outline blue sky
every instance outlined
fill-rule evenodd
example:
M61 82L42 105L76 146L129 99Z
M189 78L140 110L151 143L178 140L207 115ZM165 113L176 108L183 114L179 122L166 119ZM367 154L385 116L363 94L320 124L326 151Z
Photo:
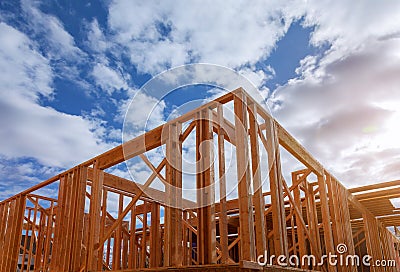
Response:
M265 96L275 117L319 160L348 186L384 181L399 178L400 156L399 132L400 114L398 107L400 100L400 3L396 1L385 1L381 4L371 1L266 1L254 2L251 6L243 1L170 2L166 1L6 1L0 3L0 165L0 201L57 173L121 143L121 132L125 111L130 101L144 83L162 71L181 65L200 62L221 65L233 69L251 80ZM203 86L181 89L166 97L152 124L162 123L174 108L192 99L204 99L212 96L211 89ZM142 101L141 107L146 107L148 101ZM115 173L124 169L114 169Z

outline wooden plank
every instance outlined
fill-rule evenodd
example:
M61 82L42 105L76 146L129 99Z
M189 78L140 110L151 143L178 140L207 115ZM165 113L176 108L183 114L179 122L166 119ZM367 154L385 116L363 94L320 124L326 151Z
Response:
M87 167L81 166L76 173L77 174L75 182L76 190L76 201L74 217L74 231L72 243L71 270L76 271L80 269L81 265L81 258L84 230L84 224L85 202L85 197L87 177Z
M311 169L312 169L315 174L323 175L323 168L321 164L313 158L311 154L302 146L297 142L295 138L288 133L280 124L274 121L276 129L278 134L279 142L285 149L306 166Z
M248 136L247 132L248 128L248 118L246 102L246 96L241 92L234 96L235 127L236 145L236 153L237 169L238 185L239 207L240 214L239 219L241 234L240 249L241 247L241 259L247 261L256 261L255 239L254 230L253 208L251 190L251 175L249 161L250 157L248 143Z
M280 160L280 152L277 131L275 127L275 122L272 120L266 121L267 126L266 128L267 138L269 139L267 152L268 156L269 173L271 197L271 204L273 219L273 231L274 253L276 256L281 255L288 256L288 245L287 238L286 221L284 205L283 187Z
M129 159L151 150L162 145L165 141L165 139L162 139L162 131L164 128L164 124L158 127L123 144L114 148L109 151L102 154L95 158L98 162L98 168L105 169Z
M99 266L99 259L103 257L99 250L99 245L104 242L100 237L100 226L101 218L100 214L101 208L102 190L104 177L104 172L98 167L97 162L94 165L94 179L91 188L91 195L89 211L89 236L87 254L87 265L86 269L89 271L96 271L101 269L101 266Z
M107 219L107 214L108 216L107 209L107 201L108 191L107 189L103 187L102 197L101 210L100 230L100 237L103 237L105 232ZM104 252L104 243L100 243L99 248L99 252ZM100 266L103 264L103 260L99 258L98 261L98 266ZM107 264L108 265L109 265L108 261ZM103 183L104 185L104 180Z
M4 202L0 203L0 248L5 249L5 240L7 221L8 216L9 202ZM6 259L5 258L4 253L5 255L5 250L1 250L0 253L0 265L2 264L2 260Z
M312 254L316 255L317 256L321 256L322 254L321 244L320 237L320 233L318 227L318 220L316 208L315 197L313 186L305 181L303 184L306 190L305 191L305 200L308 222L308 226L310 234L310 238L309 241L313 245L313 249Z
M162 248L160 245L161 238L160 217L160 204L156 203L157 202L152 202L151 205L151 224L150 229L151 233L150 244L150 261L149 263L151 268L159 267L161 266L162 254Z
M47 223L46 238L46 242L44 250L44 257L43 261L44 265L44 271L46 271L46 270L49 266L48 262L50 258L50 253L51 249L50 249L53 231L53 225L54 219L53 214L54 206L54 202L51 202L50 209L50 214L48 217Z
M293 194L295 205L299 210L299 212L295 214L296 220L297 232L297 236L299 247L299 255L301 258L307 254L305 233L305 229L301 223L299 222L304 221L304 220L302 212L303 211L303 207L301 199L300 190L298 186L297 187L293 189ZM298 176L294 173L292 173L292 181L295 182L298 178ZM306 264L302 263L300 268L306 268Z
M212 122L211 109L205 108L198 112L196 131L196 177L197 199L199 207L197 211L198 224L197 229L198 264L211 264L216 263L216 233L215 210L215 196L213 160L213 145L211 142L213 138L212 131Z
M7 201L8 207L8 212L6 216L6 223L4 235L4 241L2 249L4 250L0 251L3 253L2 257L0 260L0 267L2 267L6 269L8 262L9 262L11 245L10 244L12 239L7 238L11 236L13 229L14 217L14 213L16 202L16 198L12 198L12 199Z
M15 199L15 208L13 211L13 215L12 220L14 221L12 225L13 229L10 236L6 238L10 240L10 247L8 251L8 261L5 267L7 269L4 271L14 271L17 267L19 251L20 251L20 245L22 237L22 231L26 201L26 195L21 195Z
M167 128L168 130L168 139L166 143L166 179L167 183L166 188L168 202L166 207L165 220L166 245L165 252L166 250L165 259L168 266L182 266L182 256L183 252L182 241L182 212L180 209L182 206L182 150L180 142L181 125L179 122L170 124Z
M328 198L326 181L325 178L327 177L324 175L320 176L320 175L317 176L318 180L318 188L320 195L320 199L321 205L320 203L321 210L323 227L324 231L325 253L327 256L330 252L331 253L335 252L334 246L333 237L331 226L331 218L329 210ZM331 271L336 271L336 268L332 266L328 266L328 270Z
M113 261L113 267L112 265L113 270L120 270L121 268L121 255L122 235L122 220L118 225L118 226L115 230L114 235L113 254L113 258L112 263ZM124 197L121 193L118 198L119 198L118 212L118 216L120 216L123 210L123 199Z
M60 177L58 193L58 205L55 223L54 237L53 242L52 256L50 266L50 270L56 271L60 270L60 265L61 261L60 260L61 254L59 254L63 237L62 230L63 226L62 221L62 213L64 209L63 207L65 204L64 198L65 200L67 177L64 175Z
M136 246L135 247L136 241L136 216L135 205L133 205L130 212L131 212L130 228L129 247L129 251L128 268L133 269L131 268L136 268L136 261L137 257Z
M38 201L33 205L35 205L34 208L33 218L31 226L31 237L29 243L29 252L27 264L28 266L28 272L30 271L30 265L32 261L33 255L33 242L36 237L35 233L36 229L36 222L38 214L38 207L39 209ZM27 236L25 236L25 245L27 242ZM19 243L18 245L20 245ZM36 246L37 248L37 245Z
M27 247L28 241L27 236L28 238L30 230L32 227L31 220L31 216L32 210L28 210L28 215L26 221L27 221L26 226L23 226L23 231L25 231L25 237L23 243L22 256L22 260L21 267L24 267L25 263L26 256L28 245Z
M258 135L257 110L256 105L253 103L248 107L249 111L249 131L251 150L251 161L252 171L253 185L254 191L253 200L255 216L255 226L256 252L257 256L264 254L266 250L266 235L265 231L266 227L264 217L265 204L262 189L261 171L260 160L259 148Z
M73 208L74 198L74 192L73 177L75 170L74 168L72 171L67 174L66 181L67 179L66 186L66 197L64 198L65 204L62 214L62 222L58 222L62 224L62 236L60 250L59 252L60 256L60 266L62 271L66 271L69 270L69 263L71 251L70 252L72 230L73 218L74 206Z
M355 193L363 192L367 191L380 189L390 187L400 186L400 180L395 180L393 181L385 182L367 185L348 189L349 192L354 194Z
M45 213L41 213L39 221L39 225L37 241L36 249L36 253L34 265L35 269L38 270L42 269L43 272L43 261L42 263L43 256L42 252L44 251L44 236L46 228L46 222L47 216Z
M391 188L389 189L376 191L370 192L360 193L355 195L356 198L360 201L365 201L383 199L389 199L396 198L400 197L400 188Z
M218 133L218 151L219 173L220 199L220 203L219 224L218 222L220 236L221 254L221 263L228 263L229 256L228 245L228 226L227 211L226 184L225 161L225 145L224 147L225 139L225 132L222 126L219 126ZM218 117L218 124L221 124L224 118L223 115L223 106L219 105L217 109Z

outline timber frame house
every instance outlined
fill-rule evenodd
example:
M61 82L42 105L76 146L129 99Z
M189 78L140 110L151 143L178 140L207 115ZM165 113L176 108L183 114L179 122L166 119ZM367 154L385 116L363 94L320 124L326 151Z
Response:
M395 181L347 189L315 159L261 106L240 87L233 91L146 133L5 200L0 203L0 271L122 271L176 271L180 270L201 271L246 271L263 269L267 271L287 271L278 266L259 268L256 257L267 252L268 258L273 255L296 256L313 255L317 258L329 253L336 254L338 245L344 244L347 248L343 256L369 254L375 260L395 260L399 268L399 239L387 228L400 226L400 215L388 199L400 197L400 181ZM182 179L182 144L192 132L196 137L196 187L199 191L195 201L182 198ZM108 173L107 169L133 158L141 159L152 173L146 181L135 182ZM224 147L227 142L235 149L237 178L237 197L232 199L216 196L214 183L218 183L220 193L227 190ZM326 263L322 265L300 264L296 268L320 271L399 271L397 267L331 266ZM283 173L280 157L283 149L304 165L304 169ZM146 152L164 146L165 157L157 166L145 156ZM268 155L268 170L260 170L260 153L263 149ZM150 185L157 178L167 185L165 191L153 189ZM235 121L229 121L223 111L229 104L234 109ZM57 199L43 194L50 185L57 188ZM115 213L110 210L111 195L119 207ZM266 179L268 190L261 183ZM218 159L218 166L212 161Z

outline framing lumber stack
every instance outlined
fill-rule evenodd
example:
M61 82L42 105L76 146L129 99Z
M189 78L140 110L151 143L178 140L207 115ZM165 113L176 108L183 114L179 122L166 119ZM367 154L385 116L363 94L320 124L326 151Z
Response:
M400 180L356 188L348 190L300 145L290 134L241 88L239 88L182 116L20 193L0 203L0 271L14 271L18 269L28 271L136 271L146 269L154 270L239 271L258 270L257 256L266 252L269 259L272 255L301 256L312 254L318 258L329 253L335 254L339 243L348 246L344 256L370 254L374 259L399 260L399 240L387 227L394 227L395 233L399 234L400 216L388 199L400 197ZM182 172L182 145L192 132L196 140L196 168L195 182L198 192L194 201L183 197L182 190L185 178ZM147 180L133 181L110 174L107 169L134 158L142 160L151 172ZM225 148L227 144L234 147L236 159L236 199L226 197L228 181L231 185L233 180L227 180ZM321 271L397 271L395 267L351 267L325 265L298 265L298 269ZM287 152L303 165L304 169L285 173L281 166L281 152ZM146 156L146 152L165 146L165 158L155 165ZM157 179L168 185L161 191L150 187L151 183ZM54 198L43 196L48 188L56 188L58 197ZM229 106L234 109L235 119L231 122L224 113ZM262 169L261 152L267 153L268 169ZM287 271L283 268L263 268L269 271ZM215 184L221 193L216 195Z

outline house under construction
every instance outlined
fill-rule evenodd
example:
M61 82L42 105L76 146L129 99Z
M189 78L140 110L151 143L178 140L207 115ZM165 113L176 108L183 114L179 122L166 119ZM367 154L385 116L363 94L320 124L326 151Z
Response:
M225 95L148 132L24 191L0 203L0 271L187 271L309 271L400 271L398 229L400 214L389 200L400 196L400 180L347 189L315 159L260 105L241 88ZM110 168L134 159L146 165L150 174L146 180L130 180L111 174ZM189 137L195 137L196 171L192 180L183 174L182 146ZM303 167L287 171L281 164L282 152L296 159ZM163 148L165 157L156 163L147 154L156 148ZM194 197L186 198L182 190L190 180L197 191ZM235 163L234 167L227 168L226 146L232 147ZM234 120L228 119L227 108L234 109ZM236 180L229 179L226 171L235 171ZM164 185L161 189L151 185L156 179ZM56 191L57 198L48 197L48 191ZM330 263L328 257L333 255L337 263ZM370 266L361 261L366 255ZM256 261L262 261L267 264L261 267ZM267 154L265 159L261 159L261 153Z

